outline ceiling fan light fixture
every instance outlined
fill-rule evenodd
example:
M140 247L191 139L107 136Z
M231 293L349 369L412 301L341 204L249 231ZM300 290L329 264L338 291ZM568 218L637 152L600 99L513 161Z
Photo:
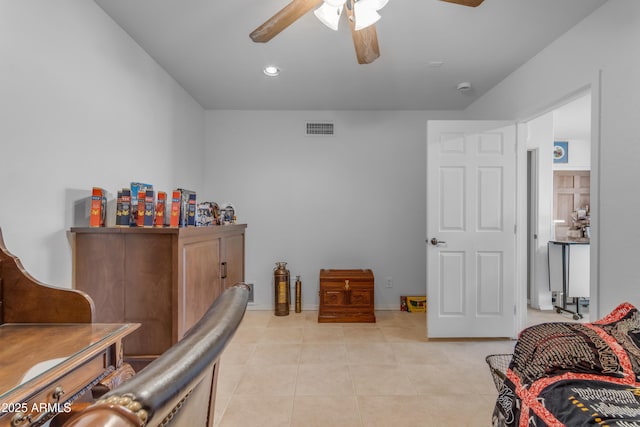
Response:
M346 0L324 0L324 3L329 5L333 7L340 8L344 6L346 2Z
M389 0L358 0L360 1L364 1L372 3L372 7L377 11L378 11L385 7Z
M382 0L360 0L354 3L354 13L355 21L354 26L356 31L363 29L376 23L382 17L376 12L387 3Z
M325 1L319 8L314 11L315 16L325 25L331 29L337 32L341 14L343 9L343 5L335 6L337 2Z

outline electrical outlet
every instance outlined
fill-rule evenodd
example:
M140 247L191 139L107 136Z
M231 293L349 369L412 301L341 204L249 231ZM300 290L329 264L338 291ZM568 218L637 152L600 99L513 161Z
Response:
M393 286L393 281L392 277L387 277L386 280L386 287L388 288L392 288Z

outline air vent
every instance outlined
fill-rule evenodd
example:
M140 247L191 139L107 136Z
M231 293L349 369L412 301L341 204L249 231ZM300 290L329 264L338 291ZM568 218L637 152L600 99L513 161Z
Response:
M329 136L334 135L334 124L326 122L318 122L314 123L306 123L306 135L325 136Z
M252 283L248 283L246 284L250 287L248 301L249 304L253 304L254 302L254 284Z

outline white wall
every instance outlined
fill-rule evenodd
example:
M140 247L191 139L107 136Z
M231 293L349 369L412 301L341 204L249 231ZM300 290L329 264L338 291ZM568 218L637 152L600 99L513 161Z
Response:
M199 105L91 1L63 0L0 1L0 54L3 62L0 86L0 179L3 185L0 222L8 247L21 258L27 270L45 282L68 287L71 279L70 249L65 231L72 225L74 202L97 184L113 192L133 180L152 182L160 189L190 187L211 200L235 202L241 222L247 222L247 279L255 280L257 304L271 306L271 273L275 260L288 260L293 274L301 274L305 285L304 304L316 304L317 274L321 267L371 267L378 280L376 299L381 306L396 307L399 294L424 293L425 209L425 122L429 119L461 118L526 120L590 86L596 90L593 103L600 115L594 121L594 149L600 157L591 169L600 176L593 234L600 261L594 273L602 288L598 296L592 292L600 316L625 299L640 306L640 289L637 285L638 229L633 227L640 204L632 174L640 160L640 93L633 84L640 73L640 3L636 0L611 0L470 106L463 114L420 112L257 112L213 111L205 114ZM331 140L303 137L306 120L334 119L338 135ZM394 279L391 290L379 285L387 276ZM203 157L202 141L208 143Z
M553 170L591 170L591 118L592 110L591 106L592 102L591 91L587 91L584 95L573 101L561 106L553 111L553 133L554 141L568 141L568 163L553 163Z
M372 268L376 282L375 298L377 308L399 309L399 295L425 295L426 213L426 120L432 119L460 118L458 113L446 113L373 111L367 112L341 111L207 111L207 148L204 193L214 201L235 203L239 222L248 224L246 239L246 280L255 282L255 308L273 308L272 272L276 261L287 261L292 278L299 274L303 283L303 307L312 308L318 305L318 275L321 268ZM335 137L305 136L306 121L328 121L335 122ZM393 279L393 288L385 288L387 276Z
M640 229L629 225L637 222L636 214L640 209L640 198L634 196L638 191L636 181L632 175L640 162L640 93L635 84L640 73L640 3L636 0L611 0L541 52L467 109L467 113L474 118L499 118L526 119L557 104L563 98L579 92L590 86L595 90L592 94L595 111L600 113L593 122L592 155L592 172L599 176L599 183L593 183L598 201L592 208L594 221L592 233L592 282L591 297L596 316L600 317L625 300L640 306L640 290L637 265L640 254Z
M75 202L89 195L92 186L101 186L113 193L133 180L153 183L159 189L170 190L178 186L200 190L203 179L204 110L118 26L92 1L64 0L0 0L0 56L2 63L0 74L0 178L1 186L0 222L7 247L21 259L26 269L38 279L47 283L67 287L71 286L71 251L66 232L73 223Z

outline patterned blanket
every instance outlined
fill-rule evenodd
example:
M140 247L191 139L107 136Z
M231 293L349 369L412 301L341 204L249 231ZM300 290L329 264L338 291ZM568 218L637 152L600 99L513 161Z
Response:
M623 303L610 314L599 321L585 324L558 322L536 325L521 331L514 349L514 354L498 397L493 418L493 426L524 427L561 426L595 426L640 427L640 321L640 315L635 307L628 303Z

